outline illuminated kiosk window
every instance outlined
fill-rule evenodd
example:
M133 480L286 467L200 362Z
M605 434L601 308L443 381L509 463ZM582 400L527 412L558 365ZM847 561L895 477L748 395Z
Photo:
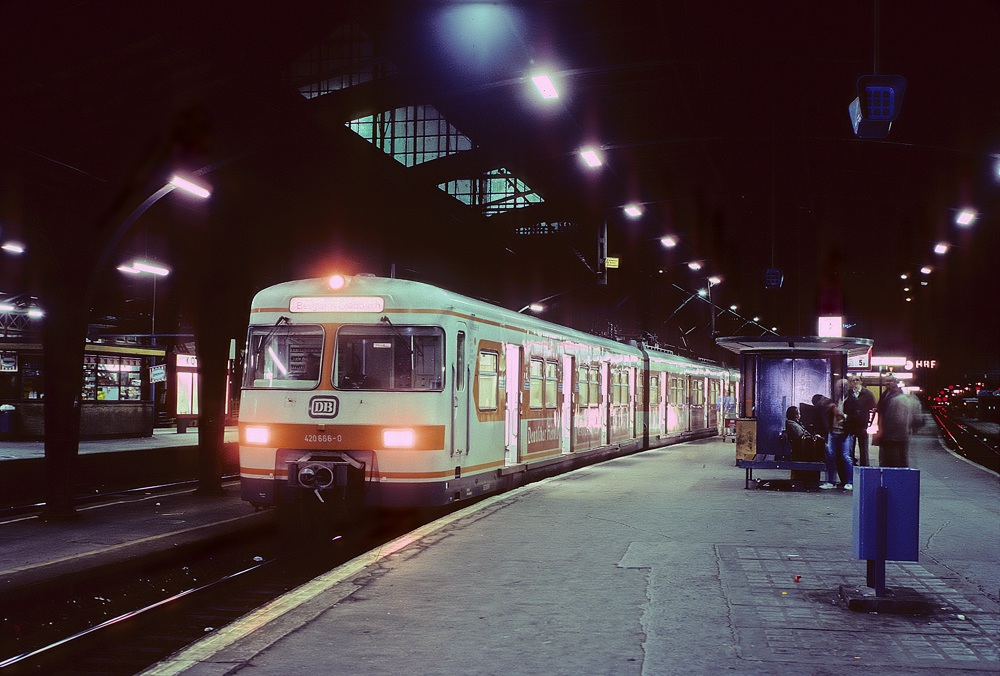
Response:
M376 54L374 44L370 37L356 24L345 24L337 29L323 42L315 46L303 55L292 65L290 74L293 85L303 97L310 99L397 74L397 70L387 58Z
M454 127L434 108L428 105L402 107L347 122L348 128L405 166L409 167L452 154L473 149L474 145L469 138L462 134Z
M450 181L437 187L469 206L481 208L486 217L544 201L540 196L515 177L507 169L501 168L492 171L479 178Z

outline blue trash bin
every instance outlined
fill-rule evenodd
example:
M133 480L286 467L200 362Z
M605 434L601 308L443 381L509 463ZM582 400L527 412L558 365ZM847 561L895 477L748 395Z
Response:
M918 561L919 539L919 488L920 470L907 468L854 467L853 550L856 557L863 560L879 560L878 549L877 493L879 488L886 488L885 541L885 561Z

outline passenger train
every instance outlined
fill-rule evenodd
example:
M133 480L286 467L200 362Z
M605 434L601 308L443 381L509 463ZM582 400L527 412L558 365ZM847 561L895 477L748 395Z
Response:
M286 511L439 506L502 490L601 459L721 432L719 404L725 395L735 398L739 372L639 344L628 345L570 329L418 282L369 276L336 277L286 282L259 291L252 303L239 416L241 497L258 507L275 505Z

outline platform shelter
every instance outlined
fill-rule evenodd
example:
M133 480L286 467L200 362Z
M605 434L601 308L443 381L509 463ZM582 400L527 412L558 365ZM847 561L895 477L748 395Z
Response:
M807 427L818 428L818 413L812 405L813 396L818 394L835 399L836 385L846 378L848 358L864 355L872 348L872 339L845 337L789 336L766 335L757 337L737 336L716 338L717 345L740 355L741 383L736 440L736 459L753 459L762 455L781 455L780 435L784 428L787 407L799 406L802 421Z

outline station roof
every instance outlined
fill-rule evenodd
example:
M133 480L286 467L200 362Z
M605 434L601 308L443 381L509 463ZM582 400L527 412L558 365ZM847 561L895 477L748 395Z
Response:
M41 270L30 249L74 237L70 250L115 232L133 208L158 189L174 166L192 168L214 191L203 203L172 192L138 218L111 255L92 317L148 317L152 284L116 273L115 266L143 255L173 269L157 286L156 312L183 318L195 284L183 279L204 232L218 233L232 243L226 274L246 279L247 292L226 302L242 308L262 286L291 279L369 272L425 281L514 309L545 299L542 317L583 331L653 333L665 347L712 348L707 304L695 296L711 274L722 278L712 289L720 333L810 333L818 315L842 315L851 333L871 337L879 349L947 362L945 355L997 358L1000 353L1000 296L979 293L994 274L1000 242L1000 49L1000 8L990 0L849 0L822 3L779 0L470 2L435 0L246 2L181 0L150 11L144 2L0 2L0 63L4 97L0 118L0 240L29 241L21 258L0 249L0 301L37 297ZM898 116L885 138L858 138L848 115L862 75L901 74L907 83ZM599 285L598 232L608 226L607 253L621 262ZM544 100L531 78L549 73L559 97ZM973 224L955 224L967 206L979 212ZM603 163L591 168L580 157L589 147ZM771 269L780 271L780 285L764 284ZM632 203L642 212L634 221L621 208Z
M850 358L867 354L874 342L870 339L838 337L764 335L756 337L717 337L716 342L719 346L738 354L746 352L786 352L790 350L808 352L829 351L840 352L846 352Z

